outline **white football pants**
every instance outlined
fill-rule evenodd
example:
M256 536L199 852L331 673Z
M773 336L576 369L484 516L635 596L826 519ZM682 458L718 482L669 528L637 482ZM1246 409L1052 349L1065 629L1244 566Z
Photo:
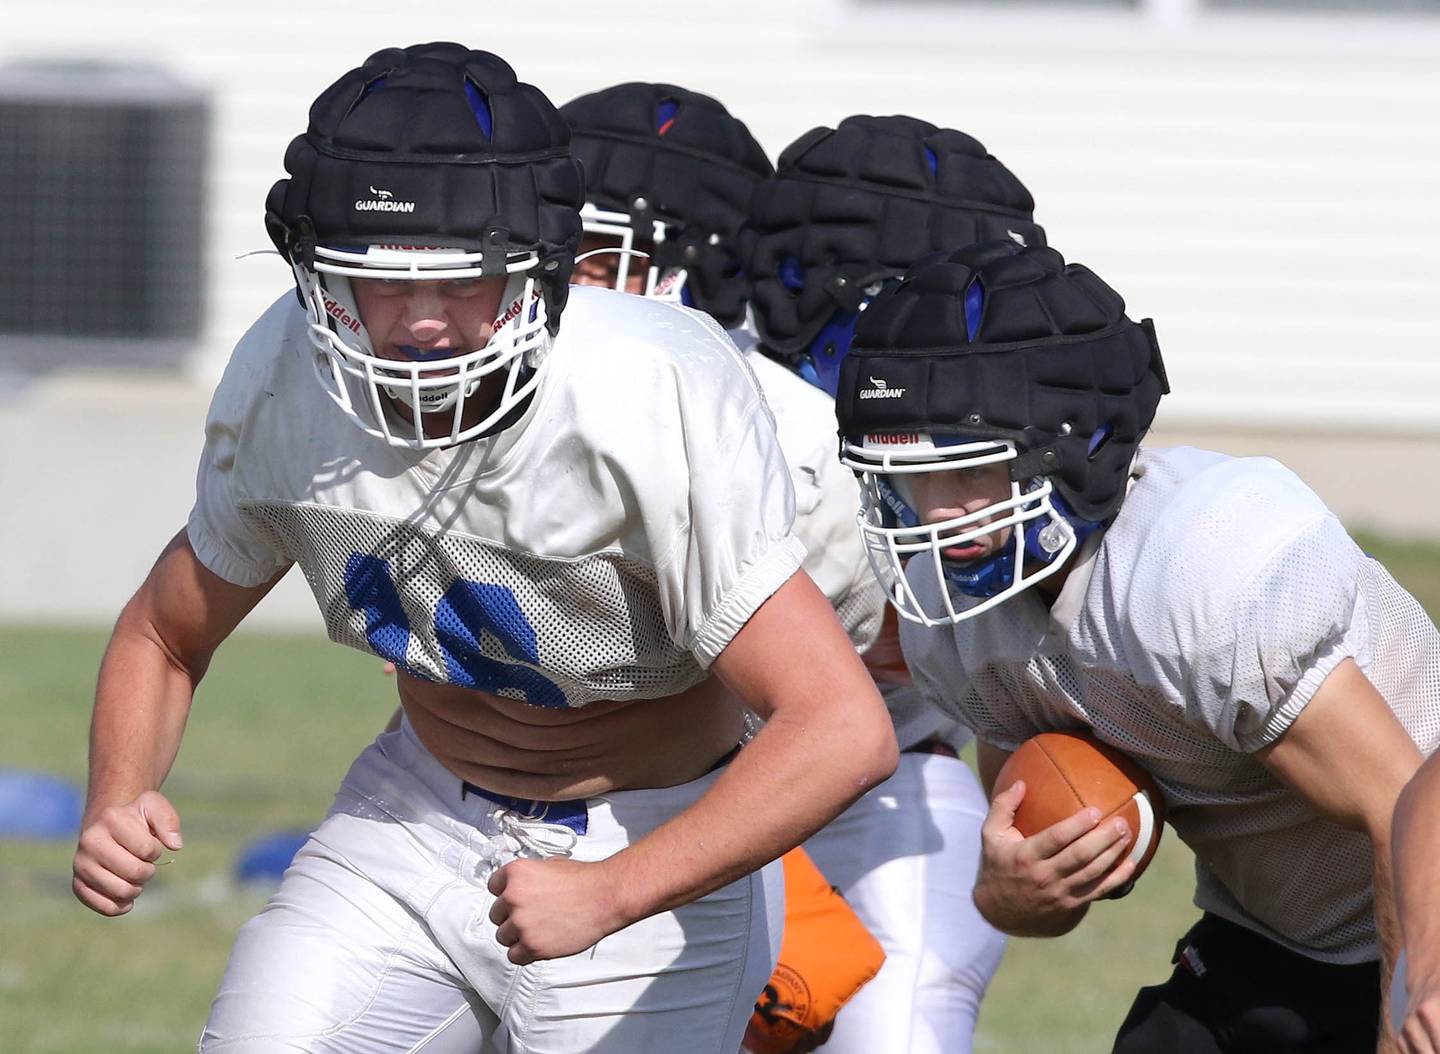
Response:
M425 1052L429 1054L702 1054L735 1054L757 995L775 965L783 923L783 878L778 862L678 910L643 920L578 955L520 967L510 964L487 916L494 899L485 885L495 867L516 855L546 855L570 847L573 860L594 861L611 856L693 803L713 781L715 773L679 787L612 793L584 803L585 834L576 835L550 815L534 820L471 792L425 750L407 724L381 736L354 763L327 818L302 848L267 906L241 930L199 1046L204 1052Z
M983 919L971 900L980 859L980 828L988 806L979 782L964 761L929 753L903 753L895 775L871 791L804 845L822 872L841 892L884 949L888 958L879 973L839 1012L832 1038L821 1048L827 1054L965 1054L971 1051L980 1001L1001 959L1006 939Z

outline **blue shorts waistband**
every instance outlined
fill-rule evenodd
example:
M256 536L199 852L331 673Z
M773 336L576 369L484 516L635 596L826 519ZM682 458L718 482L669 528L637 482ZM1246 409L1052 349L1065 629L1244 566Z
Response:
M462 800L471 793L514 812L524 819L557 824L567 827L581 837L587 833L589 816L587 802L583 799L552 801L516 798L488 790L467 782L462 782Z

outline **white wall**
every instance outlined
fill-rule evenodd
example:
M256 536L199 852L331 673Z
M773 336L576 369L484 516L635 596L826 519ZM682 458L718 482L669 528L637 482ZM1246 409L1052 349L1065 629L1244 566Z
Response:
M263 200L314 94L376 47L450 37L498 52L557 101L624 79L667 80L716 95L747 122L772 155L805 130L855 112L909 113L974 133L1030 186L1055 247L1092 267L1125 295L1134 316L1154 316L1176 391L1162 408L1161 431L1230 429L1393 443L1422 456L1368 461L1374 471L1323 485L1359 511L1358 520L1417 533L1440 533L1440 514L1394 510L1395 494L1439 492L1440 411L1440 17L1209 14L1194 0L1146 0L1138 10L1018 5L998 9L934 0L832 0L566 4L351 3L308 6L274 0L174 3L139 0L50 0L7 6L0 58L87 57L155 63L212 93L215 106L206 284L209 311L191 385L53 377L0 397L0 539L7 554L62 549L65 569L14 561L0 568L0 617L112 614L184 511L206 393L237 334L289 281L276 256L235 257L269 245L261 224ZM63 482L86 482L83 516Z
M717 95L748 123L772 154L809 127L855 112L908 112L976 134L1031 187L1056 247L1091 266L1125 294L1133 312L1155 316L1177 391L1165 411L1178 421L1440 432L1440 365L1436 334L1440 244L1440 17L1208 14L1192 0L1150 0L1138 10L1017 5L994 9L961 3L837 0L508 5L441 3L302 5L274 0L156 3L139 0L51 0L10 10L0 58L50 55L152 61L211 91L216 103L209 240L209 325L196 361L212 377L234 337L287 280L274 256L235 261L236 254L267 247L260 210L289 138L303 129L308 101L335 76L377 46L452 37L500 52L558 101L621 79L670 80Z

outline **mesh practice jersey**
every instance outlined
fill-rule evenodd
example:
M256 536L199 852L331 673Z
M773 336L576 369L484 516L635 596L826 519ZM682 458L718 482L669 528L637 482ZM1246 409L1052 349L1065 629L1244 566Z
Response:
M833 401L826 393L755 349L756 337L744 329L729 331L737 346L743 349L775 417L780 444L789 466L796 497L795 530L806 545L804 568L826 596L859 652L893 643L880 640L887 607L883 590L872 571L856 518L861 504L859 484L852 472L838 461L838 430ZM901 750L933 735L944 734L958 750L968 739L968 733L927 702L906 676L901 681L876 679L893 721Z
M833 399L783 366L756 352L746 356L776 421L777 435L790 472L796 502L795 531L806 546L805 570L830 601L857 650L863 651L875 643L887 601L871 569L856 522L861 497L855 475L839 462L837 430Z
M1269 458L1237 459L1189 448L1141 451L1129 493L1114 523L1082 555L1052 608L1034 589L955 627L902 626L902 645L911 670L929 698L1007 752L1038 732L1087 727L1143 764L1164 791L1170 824L1196 854L1198 906L1319 960L1348 963L1377 958L1369 839L1325 820L1251 755L1286 732L1330 672L1347 657L1358 664L1426 755L1440 739L1440 634L1414 599L1351 540L1337 519L1295 475ZM938 603L936 578L911 567L911 585Z
M548 706L581 706L598 699L657 698L690 688L756 610L800 565L804 548L792 530L793 495L770 413L743 359L720 328L699 312L607 290L574 288L532 401L518 422L492 436L429 452L394 448L361 432L329 399L314 376L305 315L293 295L281 297L240 341L212 402L188 534L199 559L218 576L240 585L258 585L296 562L312 587L332 639L396 662L418 676Z

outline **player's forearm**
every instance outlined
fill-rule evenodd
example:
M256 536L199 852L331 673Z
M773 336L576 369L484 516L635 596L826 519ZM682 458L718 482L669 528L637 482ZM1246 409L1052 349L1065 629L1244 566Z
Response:
M1383 829L1371 832L1374 863L1373 879L1375 920L1381 955L1381 1034L1378 1049L1381 1054L1399 1050L1389 1029L1389 995L1392 977L1401 941L1396 909L1391 860L1390 825L1387 821Z
M894 770L898 758L892 726L878 699L861 707L826 707L822 713L798 718L779 709L696 803L606 863L619 898L619 909L625 924L688 903L761 867L808 838Z
M86 811L87 819L100 809L132 800L143 791L158 789L165 779L179 748L198 675L179 663L128 613L123 615L108 646L99 675L90 736L90 772Z
M1440 759L1440 754L1435 754L1425 763L1400 795L1395 809L1392 830L1393 886L1411 976L1434 976L1440 973Z

